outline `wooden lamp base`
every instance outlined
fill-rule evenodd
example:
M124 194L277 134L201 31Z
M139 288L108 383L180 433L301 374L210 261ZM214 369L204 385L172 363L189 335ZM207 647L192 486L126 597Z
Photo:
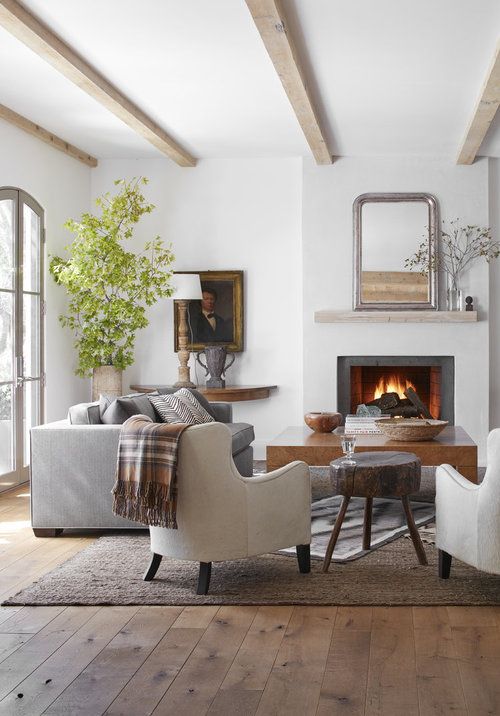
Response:
M187 349L188 343L188 324L187 320L188 300L178 300L179 320L179 336L178 341L179 347L178 356L180 364L178 370L178 380L174 385L175 388L187 387L190 388L196 388L195 384L190 379L190 370L188 363L191 352Z

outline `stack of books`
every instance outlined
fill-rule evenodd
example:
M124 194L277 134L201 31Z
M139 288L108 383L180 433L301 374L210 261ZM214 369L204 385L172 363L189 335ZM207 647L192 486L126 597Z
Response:
M371 416L347 415L346 417L344 430L345 434L381 434L381 430L377 425L375 421L381 419L390 419L389 415L383 415L377 418Z

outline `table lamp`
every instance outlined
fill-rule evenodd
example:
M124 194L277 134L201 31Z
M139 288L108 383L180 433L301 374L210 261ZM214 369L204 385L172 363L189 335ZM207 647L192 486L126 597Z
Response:
M189 341L189 334L187 317L188 315L188 300L202 300L202 292L199 274L194 273L174 273L174 298L177 302L179 317L178 340L178 356L180 364L178 370L178 380L173 386L177 388L184 387L196 387L194 383L190 380L190 369L188 365L190 352L187 348Z

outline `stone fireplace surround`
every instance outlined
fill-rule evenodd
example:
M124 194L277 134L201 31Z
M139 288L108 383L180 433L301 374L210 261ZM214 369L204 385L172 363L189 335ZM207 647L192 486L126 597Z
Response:
M428 405L433 416L454 424L455 410L454 400L455 368L454 356L338 356L337 361L337 401L339 410L344 416L355 411L355 406L372 398L371 390L366 391L363 386L366 381L373 381L377 377L394 373L410 379L424 403Z

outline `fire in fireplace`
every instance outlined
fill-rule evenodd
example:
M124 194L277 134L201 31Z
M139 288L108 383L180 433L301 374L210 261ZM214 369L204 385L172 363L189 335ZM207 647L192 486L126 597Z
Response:
M382 376L378 382L374 391L373 400L381 398L383 394L390 393L397 393L400 399L405 399L405 391L409 388L415 389L415 385L409 380L403 377L398 373L392 373L388 376Z
M355 413L358 405L362 403L379 407L383 412L394 416L417 417L420 413L409 396L409 388L416 393L432 417L439 418L441 411L441 367L417 366L398 367L381 365L379 366L351 366L351 387L350 412Z
M413 396L416 394L432 417L448 420L453 424L454 416L454 358L447 356L413 357L375 356L347 356L338 358L338 409L344 414L355 413L359 404L376 405L385 413L407 417L419 415L420 411L414 405ZM412 401L408 396L411 392Z

